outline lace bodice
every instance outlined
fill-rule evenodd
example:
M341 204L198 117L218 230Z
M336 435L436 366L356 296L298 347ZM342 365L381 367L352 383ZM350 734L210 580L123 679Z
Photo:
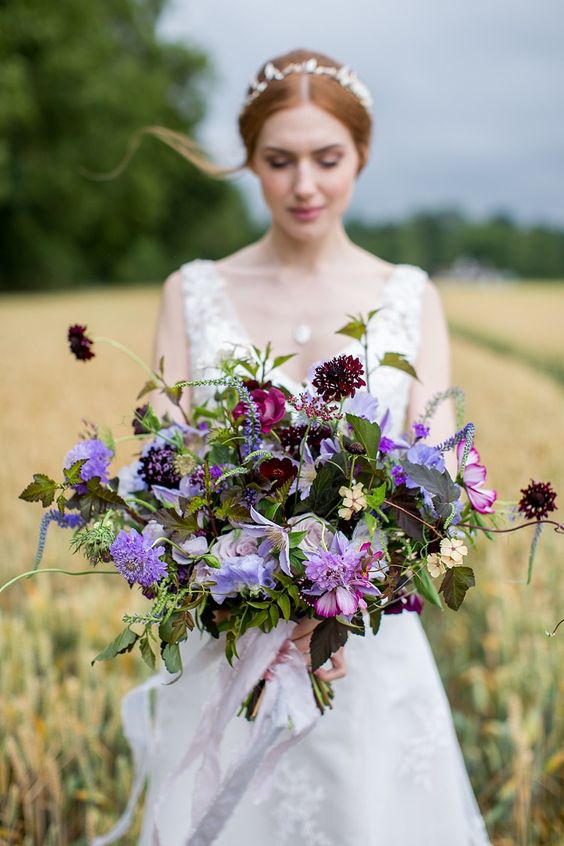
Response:
M381 291L380 300L373 305L380 309L369 325L370 391L380 402L380 414L389 407L392 419L391 436L399 436L403 430L412 377L394 368L377 366L384 352L401 352L415 365L420 343L420 324L421 308L427 273L419 267L407 264L398 264ZM221 358L247 346L252 342L241 325L226 292L224 282L213 261L197 259L181 266L185 322L191 366L191 379L212 378L218 376L217 363ZM272 372L278 382L293 392L299 391L299 384L287 375L281 367ZM199 386L193 389L193 398L196 403L201 403L214 392L208 386ZM362 349L359 342L353 339L342 351L362 356Z

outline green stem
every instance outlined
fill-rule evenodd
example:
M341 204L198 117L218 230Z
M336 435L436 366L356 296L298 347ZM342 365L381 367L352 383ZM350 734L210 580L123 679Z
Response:
M39 573L52 572L61 573L72 576L91 575L105 574L120 575L118 571L114 570L96 570L74 571L68 571L58 568L42 568L40 569L28 571L17 576L10 580L0 587L0 593L17 582L25 578L29 578Z
M158 382L162 382L161 377L156 373L138 356L127 347L115 340L111 338L103 336L95 336L93 340L97 342L104 342L126 354L134 361L154 380Z

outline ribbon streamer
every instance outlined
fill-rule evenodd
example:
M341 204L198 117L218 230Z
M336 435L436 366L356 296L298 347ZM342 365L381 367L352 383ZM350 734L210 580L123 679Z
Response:
M225 661L221 666L208 701L204 705L189 747L175 769L169 773L160 790L154 809L152 839L154 846L163 846L161 820L164 802L177 779L191 767L200 762L193 793L191 829L187 820L186 846L210 846L220 834L234 809L250 786L255 804L269 797L275 767L285 752L312 729L320 715L315 705L304 657L289 638L296 624L282 620L269 634L256 629L248 630L238 641L239 657L232 667ZM124 732L132 748L134 764L134 783L125 813L108 835L95 839L90 846L107 846L123 835L131 824L134 809L146 779L152 751L153 735L149 712L149 691L166 679L159 674L124 697L122 709ZM262 678L266 679L258 715L250 725L248 742L224 775L221 771L220 752L225 729L248 694ZM204 646L189 671L199 671L206 666L209 649L217 648L219 642L213 641Z

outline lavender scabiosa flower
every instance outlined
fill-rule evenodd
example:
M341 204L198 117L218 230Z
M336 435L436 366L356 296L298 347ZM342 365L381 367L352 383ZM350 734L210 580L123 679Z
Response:
M99 477L101 483L107 483L109 479L107 472L113 453L100 438L90 438L78 442L66 455L64 461L64 468L69 469L77 460L86 459L80 470L80 477L83 481L73 486L79 494L88 491L85 482L94 477Z
M152 547L149 540L132 528L128 531L121 530L110 547L109 551L117 570L126 578L130 585L137 583L143 587L149 587L167 574L167 564L160 559L165 551L165 546Z
M307 557L304 562L306 576L312 583L311 588L302 589L302 595L315 597L314 606L316 613L324 617L330 617L342 614L348 616L354 615L359 608L366 609L366 604L362 594L377 596L381 593L372 583L368 577L373 563L383 556L382 550L372 554L369 543L364 544L358 552L355 546L342 532L336 532L328 549L319 549L312 553L306 553Z

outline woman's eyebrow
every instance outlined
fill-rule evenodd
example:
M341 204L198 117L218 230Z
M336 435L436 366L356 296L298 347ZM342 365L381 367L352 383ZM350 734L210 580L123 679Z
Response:
M339 143L334 143L312 151L315 154L321 153L336 148L341 148L344 146ZM285 149L270 145L263 146L263 150L269 150L277 152L286 154L293 155L292 151L285 150Z

